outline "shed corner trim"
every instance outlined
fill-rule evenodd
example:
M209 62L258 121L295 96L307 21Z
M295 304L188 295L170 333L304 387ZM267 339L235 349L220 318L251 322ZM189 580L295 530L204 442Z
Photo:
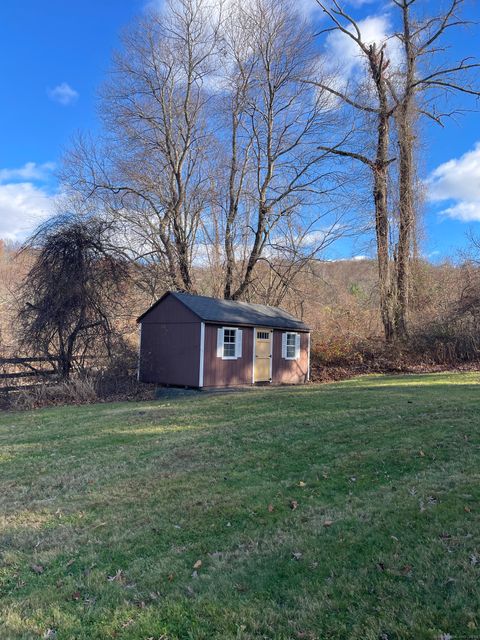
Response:
M202 321L200 325L200 350L199 348L200 353L199 358L200 358L199 363L199 382L198 386L200 388L204 386L204 357L205 335L205 323Z

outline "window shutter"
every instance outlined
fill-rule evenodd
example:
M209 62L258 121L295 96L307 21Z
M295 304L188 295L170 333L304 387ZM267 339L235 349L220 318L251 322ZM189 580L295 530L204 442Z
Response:
M237 329L236 333L236 337L235 348L236 358L241 358L242 356L242 348L243 336L243 332L241 329Z
M286 333L282 333L282 358L285 359L287 354L286 355L287 347L287 335Z
M300 357L300 334L296 333L298 334L295 334L295 358L297 361Z
M223 356L224 331L223 328L218 328L217 331L217 358L222 358Z

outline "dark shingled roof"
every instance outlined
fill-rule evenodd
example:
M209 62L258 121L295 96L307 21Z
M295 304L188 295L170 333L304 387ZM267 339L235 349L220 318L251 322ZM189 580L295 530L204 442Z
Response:
M170 292L164 295L172 295L194 313L203 321L221 324L261 326L304 331L309 331L309 327L304 323L282 309L265 305L213 298L177 292ZM141 316L137 319L140 321L156 306L163 300L164 296Z

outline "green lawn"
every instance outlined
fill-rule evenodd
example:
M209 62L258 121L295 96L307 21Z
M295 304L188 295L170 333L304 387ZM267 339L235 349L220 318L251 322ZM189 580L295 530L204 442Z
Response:
M480 377L479 373L398 377L367 377L333 385L263 389L224 395L204 395L152 402L106 404L0 415L0 638L204 640L227 639L412 639L480 636Z

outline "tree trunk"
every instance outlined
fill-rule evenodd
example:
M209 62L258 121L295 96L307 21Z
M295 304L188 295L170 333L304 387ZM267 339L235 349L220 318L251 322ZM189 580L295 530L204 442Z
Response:
M388 157L391 113L389 109L384 73L386 67L383 58L383 51L377 54L375 46L370 46L369 57L371 72L376 84L379 102L377 132L377 139L376 160L374 164L374 186L375 220L379 282L381 316L386 341L390 342L396 338L396 325L394 315L392 277L390 263L389 230L388 191L388 167L390 163Z
M411 267L411 253L415 227L414 180L414 163L413 150L414 138L413 131L414 109L414 95L413 90L415 78L416 57L410 28L409 3L404 0L401 5L403 18L403 38L406 66L404 85L404 92L395 114L397 127L399 151L399 230L396 264L396 283L397 295L395 313L396 331L398 339L405 339L408 335L408 321Z
M396 266L396 281L397 291L396 318L397 332L400 339L407 337L408 333L408 319L412 241L415 224L415 216L413 192L413 147L410 116L404 113L405 107L401 107L398 116L399 144L400 155L399 170L399 231Z

